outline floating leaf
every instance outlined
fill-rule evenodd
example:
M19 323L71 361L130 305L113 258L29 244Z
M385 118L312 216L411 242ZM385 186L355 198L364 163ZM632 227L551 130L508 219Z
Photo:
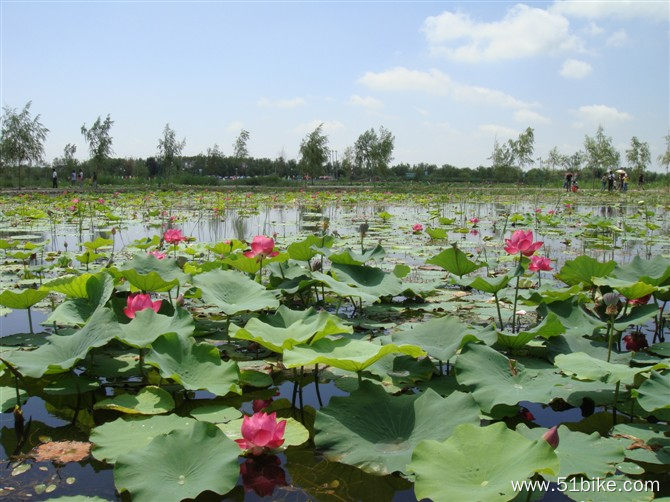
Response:
M220 308L225 314L229 316L246 311L255 311L267 309L275 309L279 307L279 303L273 294L261 285L238 272L233 271L214 270L194 277L193 284L202 290L202 298L205 302Z
M429 388L421 394L398 396L391 396L379 386L364 380L359 388L346 397L332 397L328 406L317 411L315 425L315 444L329 460L350 464L377 475L397 472L405 472L415 446L424 439L446 440L457 425L463 423L479 423L479 410L472 396L455 391L445 400Z
M496 423L487 427L481 427L471 424L463 424L457 427L452 435L443 442L428 440L420 442L414 451L408 469L415 474L415 494L418 499L428 498L436 502L459 500L476 500L481 502L510 500L517 494L513 487L513 481L522 481L536 473L557 475L559 468L559 462L556 454L545 440L532 441L507 428L504 423Z
M207 490L220 494L225 494L235 486L239 473L238 459L239 449L236 443L230 440L214 425L202 422L197 422L189 427L158 436L145 447L132 453L123 455L118 458L114 468L114 482L119 492L128 491L136 502L161 500L168 502L194 498L202 492Z
M135 395L127 393L121 394L99 401L94 405L94 409L105 409L117 411L128 414L153 415L166 413L174 409L175 403L170 393L156 386L146 386Z
M58 442L49 442L41 444L33 450L32 455L37 462L46 461L51 461L59 463L78 462L89 456L91 448L91 443L87 442L73 441L60 441Z
M349 265L332 263L332 272L336 280L343 282L375 297L394 296L398 295L403 292L406 288L398 277L391 273L387 273L379 268L360 265Z
M194 408L188 413L198 420L214 423L221 423L230 421L242 417L241 411L230 406L217 404L213 405L205 405Z

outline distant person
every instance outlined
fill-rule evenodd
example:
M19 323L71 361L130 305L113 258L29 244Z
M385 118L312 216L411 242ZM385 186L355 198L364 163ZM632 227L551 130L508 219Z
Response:
M565 181L564 186L566 189L566 191L570 192L572 188L573 173L569 172L565 174Z
M608 191L610 192L613 190L614 186L614 180L615 178L614 174L611 170L609 171L608 172L608 183L607 181L608 187Z
M71 182L72 186L75 186L77 179L77 175L75 170L73 170L71 174Z
M639 177L638 178L638 186L639 188L643 188L644 180L644 173L640 173Z
M53 168L52 169L52 188L58 188L58 175L55 167Z
M629 180L629 178L628 174L622 174L622 191L627 192Z
M80 184L83 184L84 175L83 170L81 170L79 171L78 180Z
M572 182L571 190L574 194L575 193L578 191L579 187L577 180L577 177L576 174Z
M621 191L625 191L626 179L626 174L624 173L619 173L619 190Z
M94 172L92 178L93 185L94 189L97 189L97 172Z
M603 174L603 175L601 178L601 191L605 191L607 187L607 185L608 179L607 174Z

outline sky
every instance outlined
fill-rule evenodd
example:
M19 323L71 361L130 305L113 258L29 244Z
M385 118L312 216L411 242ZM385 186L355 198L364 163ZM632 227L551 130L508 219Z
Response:
M125 157L155 156L159 137L167 122L186 143L184 155L204 153L216 143L224 154L232 154L233 144L242 127L250 132L249 151L252 156L298 158L301 139L321 123L339 159L365 129L385 127L395 135L394 162L450 164L465 168L488 164L495 139L502 142L533 126L535 133L535 156L544 158L553 146L566 155L583 148L584 138L602 125L623 157L633 135L649 143L655 171L670 128L670 1L648 1L462 2L264 2L0 1L0 100L3 106L21 108L28 100L50 130L45 147L47 161L61 155L66 143L75 143L80 160L89 155L79 128L111 114L114 155Z

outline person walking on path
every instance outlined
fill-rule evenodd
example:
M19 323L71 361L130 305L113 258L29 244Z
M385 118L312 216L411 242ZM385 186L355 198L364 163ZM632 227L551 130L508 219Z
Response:
M565 176L565 181L564 188L565 186L567 192L570 192L572 188L572 183L573 175L571 172L567 172Z
M83 184L84 176L83 170L80 170L79 172L78 181L81 186Z
M614 187L614 181L615 177L613 172L611 171L612 170L608 171L608 191L611 193Z
M77 175L75 170L73 170L71 174L71 185L74 187L76 184L77 179Z
M58 188L58 175L55 167L53 167L52 170L52 188Z

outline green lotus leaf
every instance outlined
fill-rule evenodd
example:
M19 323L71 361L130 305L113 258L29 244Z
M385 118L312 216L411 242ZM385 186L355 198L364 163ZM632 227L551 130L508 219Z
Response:
M582 283L589 288L594 285L593 278L605 277L611 274L617 265L615 261L601 262L584 254L574 259L566 261L562 268L555 276L558 279L570 286L576 285Z
M655 303L649 303L651 304L641 305L632 308L632 310L625 315L615 320L614 327L617 331L624 331L629 325L636 324L642 325L643 324L650 319L654 318L657 314L659 309Z
M133 270L139 275L143 276L155 272L164 282L172 282L176 280L179 283L184 283L186 276L175 259L168 257L162 259L158 259L154 256L146 253L139 253L130 260L124 263L120 271L124 276L126 271Z
M111 247L115 242L111 239L106 239L99 236L95 240L82 243L84 247L92 251L96 250L103 247Z
M441 267L451 273L460 277L468 274L484 266L484 264L471 261L464 252L459 249L456 245L452 245L452 247L446 249L437 255L425 261L428 264L433 264Z
M69 370L78 361L84 358L90 349L103 346L120 333L120 327L110 309L104 307L97 310L91 317L84 327L70 335L55 335L47 337L47 343L32 351L16 351L5 357L22 375L37 378L46 374L61 373Z
M216 306L229 316L246 311L255 311L267 309L276 309L280 304L273 294L260 284L235 271L214 270L194 277L193 284L202 290L202 298L206 303Z
M566 336L584 336L593 334L594 330L606 328L606 323L586 312L576 301L569 300L557 301L547 304L541 304L538 308L538 312L543 316L547 316L549 312L556 314L560 322L566 329Z
M261 262L256 258L249 258L240 253L235 253L222 260L223 263L241 272L249 274L255 274L260 270ZM286 253L281 253L271 258L267 258L263 260L263 266L275 262L284 262L289 259L289 255Z
M653 464L667 470L670 465L670 439L668 435L670 432L670 426L661 424L630 423L632 424L617 424L612 430L610 435L614 438L619 438L625 446L625 456L629 460L646 464Z
M648 349L649 352L656 354L662 357L670 357L670 342L660 342L650 346Z
M632 367L622 364L617 364L598 359L582 352L567 354L559 354L554 359L554 364L563 372L581 380L599 380L604 382L613 384L617 382L623 383L627 385L632 385L635 377L639 373L645 372L657 369L668 368L668 365L661 363L652 366L636 367Z
M623 281L634 282L640 281L655 286L660 286L665 284L670 278L670 260L660 255L656 255L651 260L644 260L637 254L630 262L624 265L616 267L612 273L613 276Z
M152 271L145 274L141 274L132 269L130 270L124 270L123 275L130 284L138 290L149 292L167 292L179 285L179 280L175 279L168 281L163 278L158 272Z
M414 323L401 325L399 330L393 333L391 337L392 341L399 344L407 344L419 346L432 357L442 361L448 361L466 344L470 342L483 342L491 345L496 340L495 331L489 328L474 328L463 323L457 317L443 316L419 323Z
M400 279L401 279L405 277L410 274L411 270L411 268L404 264L400 264L400 263L395 265L393 272L394 275Z
M549 285L537 290L529 290L529 295L525 299L526 304L535 305L539 305L543 303L549 304L554 302L575 299L579 301L586 301L589 297L583 294L580 299L580 294L582 290L580 286L576 285L564 288L556 288L552 285Z
M199 406L190 410L189 414L197 420L215 423L219 423L228 422L242 417L242 412L236 408L230 406L218 404L208 405Z
M106 257L106 254L102 253L96 253L90 250L87 250L82 253L78 255L75 255L75 257L80 263L85 264L89 264L99 259Z
M49 325L55 324L70 326L80 326L86 323L95 311L106 304L114 291L114 283L112 277L107 273L102 273L80 276L67 283L58 284L54 287L47 285L52 291L58 291L72 297L59 305L48 317L44 324ZM84 276L85 282L79 279Z
M350 297L359 298L363 301L370 302L374 302L380 299L378 295L371 294L360 288L351 286L344 282L339 281L329 275L318 272L312 272L311 274L314 279L322 283L337 295L343 298L348 298Z
M264 388L273 385L273 380L272 376L268 374L261 371L249 370L241 370L240 373L240 386L247 386L259 388Z
M443 440L449 436L457 425L464 423L479 423L479 409L472 397L460 392L453 392L446 400L430 389L420 394L395 396L389 394L379 386L365 380L349 397L332 397L329 404L316 412L314 445L330 460L357 466L365 471L379 475L405 471L415 447L420 441L427 439Z
M88 284L88 281L91 277L96 276L109 275L105 273L91 274L93 273L84 273L77 276L68 276L59 278L44 284L44 288L49 290L49 291L61 293L71 298L77 298L88 299L90 296Z
M284 443L275 451L280 451L284 450L290 446L298 446L303 444L309 440L309 431L298 421L290 417L286 418L277 417L277 421L286 420L286 425L284 435ZM243 418L238 418L224 423L218 423L217 426L229 439L233 440L242 438L241 427L243 422Z
M247 247L246 243L236 239L230 239L232 240L219 242L214 245L209 245L205 247L218 255L226 255L230 254L239 249L246 249Z
M187 310L178 307L172 317L158 314L151 309L145 309L137 312L131 322L120 326L121 331L117 338L126 344L136 348L148 347L155 339L164 334L169 333L175 333L182 337L188 337L192 335L195 328L195 324L191 315Z
M498 343L504 347L516 349L522 347L537 336L540 336L546 339L563 334L565 330L558 317L554 313L550 312L538 325L531 329L526 331L521 331L516 335L509 335L504 332L498 331Z
M442 228L437 227L435 228L428 228L424 231L430 236L431 239L435 240L439 240L446 239L448 236L448 232L447 230Z
M141 389L136 395L125 393L99 401L94 405L94 409L105 409L117 411L128 414L151 415L156 415L166 413L174 409L175 403L170 393L156 386L148 386Z
M560 463L560 467L557 476L566 478L572 475L584 475L590 479L601 478L614 474L617 469L617 465L624 460L624 449L620 441L614 439L602 438L596 431L589 435L580 432L572 431L563 425L558 428L559 444L555 451ZM520 424L515 430L530 440L540 440L548 429L540 428L529 429L525 424Z
M216 395L224 396L229 392L241 393L238 385L239 377L239 370L237 364L232 361L223 362L218 350L215 346L205 343L196 343L193 338L182 337L175 333L168 333L156 339L152 344L152 348L145 358L146 363L157 367L162 377L171 379L178 383L188 390L207 390Z
M48 290L41 289L39 290L29 288L22 290L19 294L9 290L3 291L0 295L0 305L13 309L27 309L38 303L49 294Z
M230 327L230 333L232 337L256 342L272 351L280 353L284 350L303 343L312 343L326 336L353 332L353 328L345 324L337 317L326 312L318 312L312 307L304 311L293 311L282 304L273 315L250 319L242 329L233 323Z
M401 280L392 273L387 273L378 268L361 265L348 265L332 263L332 272L336 280L343 282L375 297L394 296L398 295L406 289Z
M565 481L569 490L575 489L578 494L578 500L581 502L650 502L654 500L658 502L668 502L667 498L657 498L649 487L643 487L638 491L631 491L631 483L635 479L620 475L600 478L597 484L593 481L586 490L580 490L580 483L578 479ZM608 485L611 489L606 491L601 488Z
M119 492L128 491L136 502L152 502L158 500L168 502L195 498L204 490L224 495L235 486L239 475L238 455L240 450L237 444L227 438L215 425L202 422L198 422L186 428L175 430L167 434L158 436L144 448L122 456L117 459L114 469L115 486Z
M27 397L27 393L23 389L19 389L19 398L21 401L21 403L17 402L16 391L15 387L4 386L0 386L0 413L2 413L10 410L17 404L21 404Z
M322 236L314 235L309 235L304 240L292 243L286 248L290 258L294 260L308 262L318 253L311 246L316 246L322 248L331 248L335 239L329 235Z
M457 427L452 435L443 442L431 440L422 441L415 449L408 469L415 474L415 494L418 500L426 498L437 502L475 500L482 502L511 500L518 493L513 490L512 481L522 481L536 473L555 475L559 472L559 462L556 454L545 440L532 441L507 428L505 424L500 422L486 427L479 427L473 424L463 424Z
M507 286L512 277L508 275L504 275L496 278L487 278L478 276L469 282L468 286L481 291L492 294L496 294Z
M419 347L412 345L397 345L393 344L379 345L368 341L345 338L334 340L323 338L308 346L297 346L283 352L283 362L285 367L290 368L318 364L325 364L348 371L358 372L366 368L385 355L390 353L405 354L415 357L424 356L425 352Z
M651 373L650 378L643 382L637 390L636 395L638 402L642 408L649 412L661 409L666 409L670 408L670 372L661 373L655 371Z
M52 395L68 396L75 395L98 389L101 385L97 380L93 380L84 375L79 375L71 371L69 372L42 377L39 382L42 387L42 391L47 394Z
M175 414L167 415L122 417L95 427L91 432L89 440L93 443L92 456L96 459L114 464L118 457L144 448L156 437L174 430L187 428L197 422L192 418L179 416Z
M617 291L629 300L640 298L656 291L657 287L641 281L635 281L631 282L611 277L605 277L603 278L593 278L593 284L600 286L607 286Z
M361 253L348 248L339 253L328 253L327 256L331 263L335 263L343 265L363 265L369 261L381 261L386 254L386 250L379 244L373 248L367 248Z

